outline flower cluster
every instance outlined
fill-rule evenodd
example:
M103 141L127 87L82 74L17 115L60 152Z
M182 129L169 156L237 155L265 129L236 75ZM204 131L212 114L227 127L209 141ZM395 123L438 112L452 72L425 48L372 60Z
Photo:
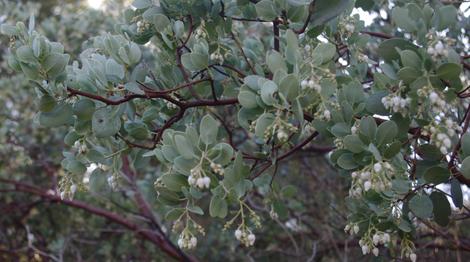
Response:
M210 55L210 59L217 62L219 64L223 64L224 60L224 56L221 54L217 52L215 52Z
M448 50L440 40L438 40L433 46L429 46L427 50L428 54L429 54L436 57L439 56L447 56L448 54Z
M315 80L311 78L309 79L305 79L301 81L301 86L302 90L306 90L308 88L315 91L319 92L321 91L321 87L317 80L316 82Z
M151 28L152 24L148 22L144 21L138 21L137 24L137 31L138 33L142 33L146 31Z
M387 162L376 162L372 167L368 167L361 171L357 172L352 172L351 176L353 180L352 185L350 191L350 196L361 196L363 192L369 191L371 189L378 191L384 191L391 187L391 181L390 174L393 174L394 170L392 166Z
M202 26L195 30L195 38L198 39L204 38L203 39L207 37L207 35L203 27L202 28L203 24Z
M78 154L82 154L86 153L86 152L88 149L86 144L84 143L82 143L78 140L74 142L73 148L76 149L78 152Z
M165 99L165 104L168 109L177 109L178 107L177 105L169 101L166 101Z
M360 229L358 225L353 223L349 223L351 224L347 224L344 229L345 232L350 234L351 235L356 234L358 233Z
M196 247L197 245L197 238L188 230L184 230L180 235L178 240L177 242L179 247L185 249L192 249Z
M250 229L244 226L240 226L239 228L235 230L235 235L236 239L240 241L241 243L247 247L252 246L253 246L256 238L255 236Z
M212 162L210 163L210 167L216 175L217 174L218 174L222 176L224 175L225 171L222 165Z
M208 188L209 188L211 180L208 176L205 176L202 174L200 166L198 166L190 170L190 175L188 178L188 183L193 186L196 186L201 189Z
M394 112L406 113L407 112L407 108L412 100L408 97L409 98L403 98L400 96L396 94L390 94L390 95L383 97L381 100L382 103L387 110L391 110L390 109Z
M370 252L375 255L373 256L378 256L379 252L379 248L377 248L381 245L387 245L390 241L390 235L387 233L378 231L374 229L375 232L372 236L371 231L371 229L366 235L365 233L364 237L359 240L359 244L364 255L370 253Z
M417 93L420 97L426 98L426 100L428 100L430 104L430 111L438 115L443 116L445 115L445 112L449 112L450 108L451 110L451 105L450 105L442 98L443 96L440 92L433 89L432 87L428 86L424 86L424 87L418 90Z
M289 137L289 133L293 133L297 132L298 128L292 124L284 120L283 119L281 110L280 110L276 112L276 116L275 119L271 125L264 131L264 135L263 136L264 140L268 140L274 135L276 135L276 138L282 143L287 141ZM256 121L255 121L250 124L253 125L249 128L255 129L256 125Z
M433 123L427 126L423 127L422 134L430 136L431 140L430 140L435 146L439 148L439 149L442 154L446 154L451 151L452 146L452 142L451 138L458 132L462 132L462 128L457 123L450 119L446 119L443 124L445 125L443 127L439 124Z

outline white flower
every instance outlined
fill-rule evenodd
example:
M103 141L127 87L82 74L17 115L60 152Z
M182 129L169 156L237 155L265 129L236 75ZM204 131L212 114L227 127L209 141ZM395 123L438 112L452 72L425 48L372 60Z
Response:
M77 188L78 187L74 184L72 184L70 188L71 193L74 194L76 192Z
M376 246L372 251L372 253L376 256L378 256L379 252L379 250Z
M382 169L382 165L379 163L375 163L374 166L374 171L377 173L381 171Z
M346 31L350 32L354 32L355 28L356 27L352 24L346 24L345 27Z
M357 127L356 126L352 126L351 129L351 133L354 134L357 132Z
M366 181L364 184L364 190L366 191L370 190L372 185L370 181Z
M444 146L446 146L448 148L452 147L451 146L451 140L449 138L445 138L443 141Z
M365 255L369 253L370 251L369 247L365 245L363 247L362 245L362 249L361 247L363 255Z
M323 113L324 117L328 120L330 119L331 115L330 111L329 110L325 110Z
M367 172L362 172L361 175L361 179L364 180L368 180L370 178L371 174L369 171L365 171Z
M373 241L374 245L376 245L380 242L381 238L378 234L374 234L373 237Z
M304 49L307 53L308 52L311 50L311 46L307 44L308 45L305 45Z
M356 178L357 176L357 172L352 172L351 175L352 178Z
M190 175L188 178L188 183L189 185L193 185L196 184L196 180L193 175Z
M356 235L359 231L359 226L358 225L354 225L353 230Z
M235 236L237 240L240 240L242 236L242 231L239 229L238 228L235 232Z
M315 84L313 80L309 80L308 83L308 87L312 89L315 87Z
M390 235L387 233L386 232L383 236L383 242L386 243L390 242Z
M190 243L191 248L192 248L196 247L197 243L197 238L193 236L192 238L191 236Z
M204 178L200 177L201 178L198 178L196 182L197 186L197 187L201 188L201 189L205 187L205 182Z
M434 46L435 50L439 53L442 53L444 49L444 46L441 41L438 41L435 46L435 48Z
M255 241L256 238L254 234L252 233L248 235L248 241L250 245L253 245Z
M429 94L429 98L432 103L436 103L439 98L438 94L436 92L432 92Z
M440 147L440 152L443 154L447 154L448 152L447 153L447 148L443 146Z
M181 238L179 238L177 244L178 242L178 246L181 248L184 248L184 240Z
M437 139L442 141L443 140L445 139L446 135L443 133L438 133L437 135Z
M203 178L203 182L205 187L208 188L209 188L211 180L210 178L206 176L206 177Z
M417 259L417 255L415 253L411 253L410 256L410 260L413 262L415 262Z
M287 139L288 138L288 134L282 130L280 130L277 134L277 136L278 140L283 141Z
M301 87L302 89L306 89L308 86L308 81L306 80L302 80L301 83Z

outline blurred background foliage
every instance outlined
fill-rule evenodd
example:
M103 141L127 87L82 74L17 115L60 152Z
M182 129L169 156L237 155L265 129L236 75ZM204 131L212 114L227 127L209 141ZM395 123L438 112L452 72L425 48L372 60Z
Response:
M280 183L294 185L293 190L283 191L284 196L278 196L271 209L266 209L262 197L252 196L249 200L250 204L261 212L263 226L257 234L257 245L253 248L242 248L230 233L223 233L223 224L209 220L198 221L208 228L206 240L200 242L194 253L203 261L327 261L392 260L388 255L381 258L363 257L356 239L343 231L346 221L347 209L344 205L344 198L348 195L349 179L337 173L330 165L326 157L306 148L293 159L280 165L276 180ZM0 261L164 261L168 260L153 245L118 225L86 212L26 194L11 192L6 188L0 188ZM39 126L34 118L39 107L34 90L28 87L24 77L9 70L5 61L9 40L2 35L0 49L0 177L17 179L43 188L54 189L64 172L60 166L65 128L50 130ZM0 23L26 21L31 14L35 14L38 25L37 29L51 40L63 43L67 54L77 55L89 44L86 40L93 36L113 31L113 26L120 21L119 14L129 2L122 0L107 1L100 9L91 9L85 1L62 0L20 1L0 0ZM79 191L74 198L135 219L136 208L125 190L109 192L104 189L107 181L103 181L103 188L92 189L88 192ZM433 261L459 258L465 262L465 255L458 252L432 248L444 240L425 230L417 243L420 258ZM147 193L146 197L158 212L153 184L155 177L155 165L148 165L145 178L140 183ZM468 230L464 223L458 222L450 229L449 234L466 234ZM357 1L362 7L371 8L369 1ZM372 10L376 15L381 11L372 4ZM165 225L166 230L170 230L172 225ZM153 49L150 43L147 55ZM273 215L272 209L276 210L277 215ZM375 16L378 21L382 16ZM142 166L145 171L145 162Z

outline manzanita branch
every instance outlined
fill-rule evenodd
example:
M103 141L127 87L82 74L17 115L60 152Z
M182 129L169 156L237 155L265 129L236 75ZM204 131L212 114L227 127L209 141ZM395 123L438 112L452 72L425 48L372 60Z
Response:
M145 229L120 215L107 210L92 206L86 203L80 201L67 199L62 199L57 195L42 191L40 188L18 181L0 178L0 183L12 185L16 191L32 194L36 195L53 203L57 203L84 210L92 214L103 217L113 222L121 225L125 227L153 243L157 246L164 252L170 256L180 261L195 261L195 259L183 256L168 242L160 236L155 234L155 232Z

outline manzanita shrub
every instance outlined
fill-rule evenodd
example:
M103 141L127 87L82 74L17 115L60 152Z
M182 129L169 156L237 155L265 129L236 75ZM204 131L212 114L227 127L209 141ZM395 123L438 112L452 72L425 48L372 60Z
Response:
M77 190L88 190L82 185L88 167L97 166L89 177L90 188L97 191L105 181L115 189L134 183L136 178L131 169L154 162L155 179L153 188L166 212L160 218L172 223L178 246L184 249L197 248L198 241L204 241L205 229L195 218L206 214L225 223L225 229L248 248L256 243L256 231L263 223L256 210L246 200L246 195L257 194L265 197L274 217L278 211L269 200L278 165L305 146L315 144L317 139L328 142L329 160L352 183L346 200L350 216L344 230L359 237L363 253L376 255L388 248L400 257L416 261L414 238L418 224L434 223L445 228L451 220L452 209L464 209L461 184L470 185L470 151L468 87L468 19L453 1L293 0L185 0L136 0L122 15L122 23L116 24L114 32L92 37L78 58L67 54L62 44L52 41L35 31L34 17L30 17L28 28L20 21L16 25L2 24L1 33L10 37L9 67L25 75L40 100L37 122L47 128L67 126L62 166L66 173L60 182L60 198L71 200ZM350 15L355 6L380 11L381 18L367 28L357 15ZM176 257L181 255L171 245L161 249ZM279 190L290 196L293 187L287 186ZM200 203L209 199L210 203L205 211ZM444 190L443 184L450 184L450 190Z

